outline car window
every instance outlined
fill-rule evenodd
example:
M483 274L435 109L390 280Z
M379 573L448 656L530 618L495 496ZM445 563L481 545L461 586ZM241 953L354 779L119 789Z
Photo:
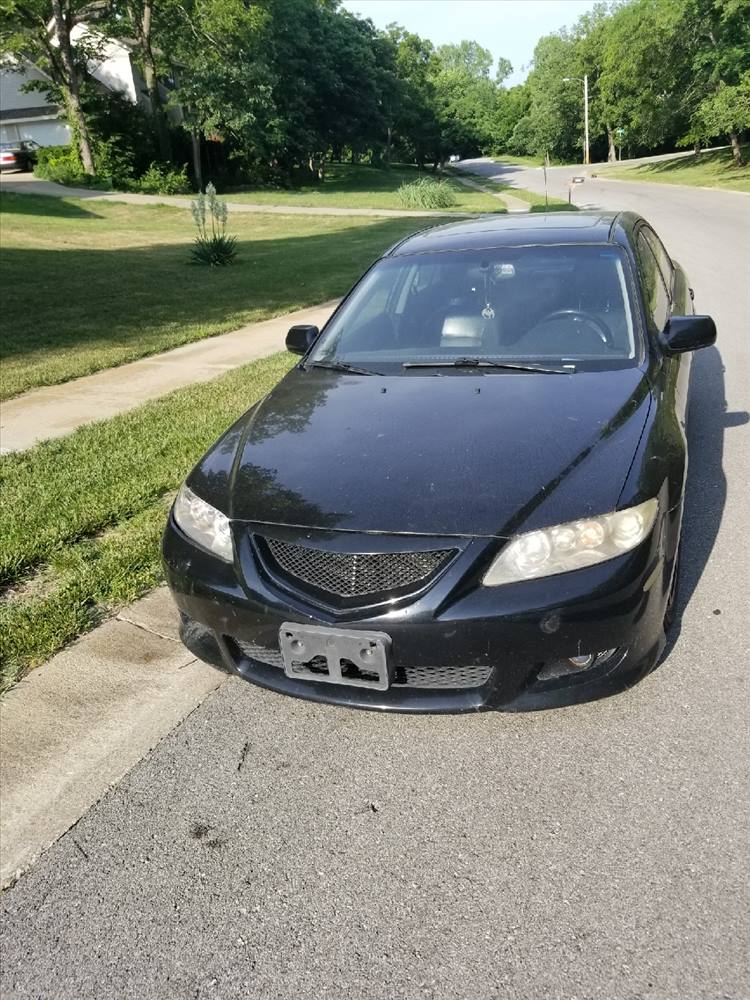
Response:
M409 362L471 358L500 361L573 362L577 367L604 368L634 365L641 350L634 321L627 260L621 248L605 245L495 248L473 251L445 251L386 258L370 270L332 320L312 353L311 360L400 365Z
M673 287L674 268L671 260L666 250L656 234L649 226L642 226L641 232L648 245L655 257L666 287L671 296L672 285Z
M645 230L640 229L636 238L635 247L643 286L644 298L647 314L655 330L660 333L665 327L670 312L670 298L655 256L645 236Z

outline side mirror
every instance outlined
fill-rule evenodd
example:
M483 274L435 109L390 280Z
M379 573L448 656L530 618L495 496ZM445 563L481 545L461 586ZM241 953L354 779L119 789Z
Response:
M713 345L716 339L717 333L715 324L711 316L699 315L690 316L674 316L670 318L660 338L662 348L666 354L678 354L692 351Z
M297 325L290 328L287 334L285 345L287 350L292 353L303 355L307 352L319 335L319 330L317 326L311 325Z

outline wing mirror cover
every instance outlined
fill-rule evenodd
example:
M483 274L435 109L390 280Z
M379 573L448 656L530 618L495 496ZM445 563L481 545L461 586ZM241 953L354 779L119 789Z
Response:
M678 354L692 351L713 345L716 340L717 333L715 324L712 318L706 315L689 315L687 316L671 316L660 338L662 348L666 354Z
M295 354L305 355L319 335L319 327L312 325L296 325L290 328L286 336L285 346L288 351Z

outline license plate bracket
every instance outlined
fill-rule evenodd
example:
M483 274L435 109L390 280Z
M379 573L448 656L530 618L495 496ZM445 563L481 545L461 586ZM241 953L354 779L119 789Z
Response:
M381 632L310 626L287 622L282 624L279 633L279 644L286 675L291 678L324 683L338 684L383 691L388 689L392 676L390 635Z

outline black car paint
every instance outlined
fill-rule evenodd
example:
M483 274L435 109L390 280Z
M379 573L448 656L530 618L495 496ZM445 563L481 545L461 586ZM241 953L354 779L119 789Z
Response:
M639 321L646 350L637 366L620 370L557 375L505 372L483 374L373 378L297 366L269 395L241 418L191 472L187 483L204 499L233 519L236 565L223 564L191 543L170 518L163 544L168 580L185 620L202 623L216 640L226 663L254 682L304 697L365 707L415 711L541 708L602 696L634 682L656 664L664 645L664 618L673 583L687 465L685 432L690 354L666 354L639 295ZM365 690L290 679L276 669L240 656L232 637L273 647L282 621L336 624L388 631L397 663L428 666L456 663L486 663L497 667L491 685L464 691ZM254 533L338 551L388 551L452 545L459 556L423 593L367 607L325 607L276 580L254 550ZM653 496L659 499L659 515L649 539L631 553L583 570L491 589L477 583L510 534L633 506ZM634 276L642 280L631 244L642 220L632 215L592 218L581 215L565 226L559 216L521 229L523 242L564 241L618 242L625 250ZM429 230L397 245L390 253L467 245L492 245L498 226L493 220ZM542 684L533 680L542 663L611 646L625 651L593 672ZM682 269L676 264L670 280L673 316L692 313L690 292Z

